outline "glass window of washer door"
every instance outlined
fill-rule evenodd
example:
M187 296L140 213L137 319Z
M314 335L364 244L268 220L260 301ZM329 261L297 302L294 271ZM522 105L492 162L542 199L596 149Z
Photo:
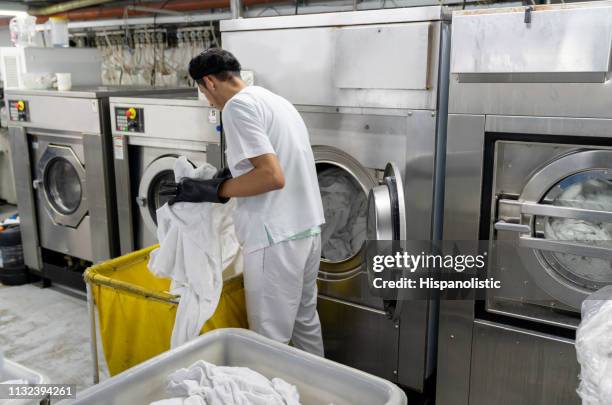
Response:
M45 189L49 201L55 210L61 214L66 215L73 214L78 208L81 202L82 196L82 186L77 172L73 165L66 159L61 157L56 157L49 163L46 171L44 180L45 184Z
M551 189L545 196L542 203L558 206L612 212L612 172L608 170L590 170L567 177ZM539 237L554 240L586 244L612 249L612 223L595 222L581 219L550 217L536 217L536 232ZM542 252L542 259L556 272L578 286L591 290L596 290L612 282L612 261L606 259L554 252Z

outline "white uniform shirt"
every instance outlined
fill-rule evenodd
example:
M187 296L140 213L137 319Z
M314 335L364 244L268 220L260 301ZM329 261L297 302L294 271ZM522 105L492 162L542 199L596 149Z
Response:
M237 235L246 254L287 239L299 233L323 224L325 220L313 155L306 126L296 109L285 99L261 87L250 85L232 97L225 105L222 112L224 130L226 135L226 154L228 165L233 177L238 177L254 168L248 159L270 153L276 154L285 178L285 188L250 197L237 198L237 208L234 214L234 221Z

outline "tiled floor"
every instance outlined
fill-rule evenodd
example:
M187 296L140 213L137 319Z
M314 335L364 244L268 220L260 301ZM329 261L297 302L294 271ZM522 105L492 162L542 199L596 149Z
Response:
M90 345L89 320L86 301L62 291L56 287L42 289L38 284L29 284L21 286L4 286L0 284L0 347L8 358L45 375L51 383L76 384L79 391L93 384L93 370Z

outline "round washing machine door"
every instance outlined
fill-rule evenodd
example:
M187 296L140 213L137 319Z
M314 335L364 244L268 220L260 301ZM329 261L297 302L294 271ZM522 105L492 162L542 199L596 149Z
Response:
M48 144L38 163L38 172L41 179L35 183L37 188L41 185L46 204L45 208L55 224L76 228L87 213L85 168L70 146Z
M594 291L612 283L612 150L582 150L565 155L549 164L532 176L524 188L517 204L520 210L522 230L518 228L521 259L540 288L559 301L579 312L583 300Z
M156 234L157 230L157 226L156 211L168 201L169 197L161 196L159 194L162 183L167 181L172 182L175 180L174 173L174 167L179 155L167 155L154 160L145 170L140 181L138 195L136 199L140 211L141 217L146 227L151 233Z
M406 215L403 184L399 168L394 162L389 162L385 169L382 184L371 189L368 198L367 235L367 241L406 241ZM390 295L389 290L382 295L385 311L391 319L395 321L399 319L403 303L406 299L404 290L399 290ZM376 247L376 254L381 254L380 250L389 249L401 249L401 244L392 244ZM370 287L373 294L381 293ZM372 286L372 279L369 284Z
M328 280L338 280L352 277L360 271L363 260L363 246L366 239L367 225L367 211L368 193L377 183L372 172L363 167L359 162L346 153L336 148L328 146L314 145L313 150L326 223L322 226L321 241L322 245L319 277Z

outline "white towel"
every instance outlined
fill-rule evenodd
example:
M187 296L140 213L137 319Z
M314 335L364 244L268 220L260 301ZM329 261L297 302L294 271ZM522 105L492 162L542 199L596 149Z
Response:
M169 375L168 380L167 393L176 397L170 399L154 402L150 405L186 405L199 404L196 398L202 398L205 405L300 405L299 394L296 387L279 378L274 378L270 381L262 375L248 368L242 367L230 367L216 366L201 359L188 368L180 369Z
M172 206L166 204L157 210L157 236L161 246L151 252L148 265L151 272L160 277L172 278L171 293L180 295L171 341L171 347L175 348L198 336L203 324L213 315L219 301L222 285L222 271L237 259L240 249L235 233L231 216L235 203L231 201L225 204L197 203L177 203ZM205 179L211 178L217 170L209 163L195 170L185 157L180 157L175 166L175 177L177 182L184 177Z

